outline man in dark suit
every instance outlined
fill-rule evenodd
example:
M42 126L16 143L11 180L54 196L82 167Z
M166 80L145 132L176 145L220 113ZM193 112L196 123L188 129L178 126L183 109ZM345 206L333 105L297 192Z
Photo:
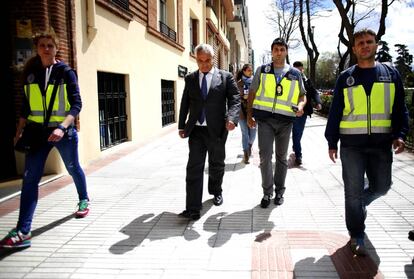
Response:
M234 129L238 121L240 106L240 95L235 81L231 73L213 67L214 55L214 48L207 44L200 44L195 49L198 70L186 76L184 89L181 102L178 127L180 138L189 137L189 157L186 170L186 208L179 216L195 220L199 219L202 202L203 184L203 175L206 156L208 152L209 173L208 186L209 194L214 195L213 202L217 207L223 203L222 186L225 164L225 145L228 132Z

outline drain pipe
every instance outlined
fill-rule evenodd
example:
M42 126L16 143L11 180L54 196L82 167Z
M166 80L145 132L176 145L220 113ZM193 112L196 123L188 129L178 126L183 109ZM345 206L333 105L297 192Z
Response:
M87 0L87 34L89 39L92 40L96 35L98 29L96 28L95 17L96 11L95 0Z

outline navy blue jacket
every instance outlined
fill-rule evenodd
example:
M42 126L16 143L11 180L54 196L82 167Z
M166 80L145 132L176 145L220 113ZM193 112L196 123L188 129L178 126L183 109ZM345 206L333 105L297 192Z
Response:
M82 107L82 103L81 99L80 92L77 80L77 76L74 70L70 69L69 71L65 71L64 78L67 88L68 101L70 105L70 110L69 114L75 117L78 115ZM45 93L44 88L45 78L45 74L46 68L40 67L42 68L33 67L36 69L28 71L26 79L24 80L24 84L33 83L38 83L42 92ZM63 67L67 67L67 65L63 62L60 61L53 65L52 72L49 79L49 84L53 84L56 77L56 74L61 72ZM27 119L30 113L30 106L28 100L24 97L22 108L20 113L20 117Z
M367 93L370 94L374 81L378 81L379 75L385 68L377 63L375 68L360 68L355 65L342 72L337 81L325 131L325 136L328 142L329 149L338 149L337 144L341 139L341 146L370 147L379 147L390 148L393 140L400 138L405 140L409 127L408 124L408 112L405 103L405 94L401 78L398 72L395 68L383 64L388 70L391 77L391 82L395 83L395 96L391 118L391 126L392 130L391 134L385 133L350 135L340 135L339 126L343 115L344 103L344 98L343 89L349 87L350 77L352 75L354 82L352 86L362 85Z

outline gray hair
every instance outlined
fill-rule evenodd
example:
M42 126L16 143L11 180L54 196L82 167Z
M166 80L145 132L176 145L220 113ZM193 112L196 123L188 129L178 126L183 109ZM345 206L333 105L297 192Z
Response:
M200 43L202 44L197 45L195 49L195 53L197 54L201 52L206 53L211 55L211 57L214 57L214 49L211 45L203 43Z

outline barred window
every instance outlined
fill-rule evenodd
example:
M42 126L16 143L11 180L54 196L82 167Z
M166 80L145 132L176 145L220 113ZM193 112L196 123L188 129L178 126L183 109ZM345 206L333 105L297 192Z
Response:
M98 72L98 91L99 107L100 143L101 151L115 145L119 144L127 140L127 124L126 103L125 80L125 75L101 72Z

